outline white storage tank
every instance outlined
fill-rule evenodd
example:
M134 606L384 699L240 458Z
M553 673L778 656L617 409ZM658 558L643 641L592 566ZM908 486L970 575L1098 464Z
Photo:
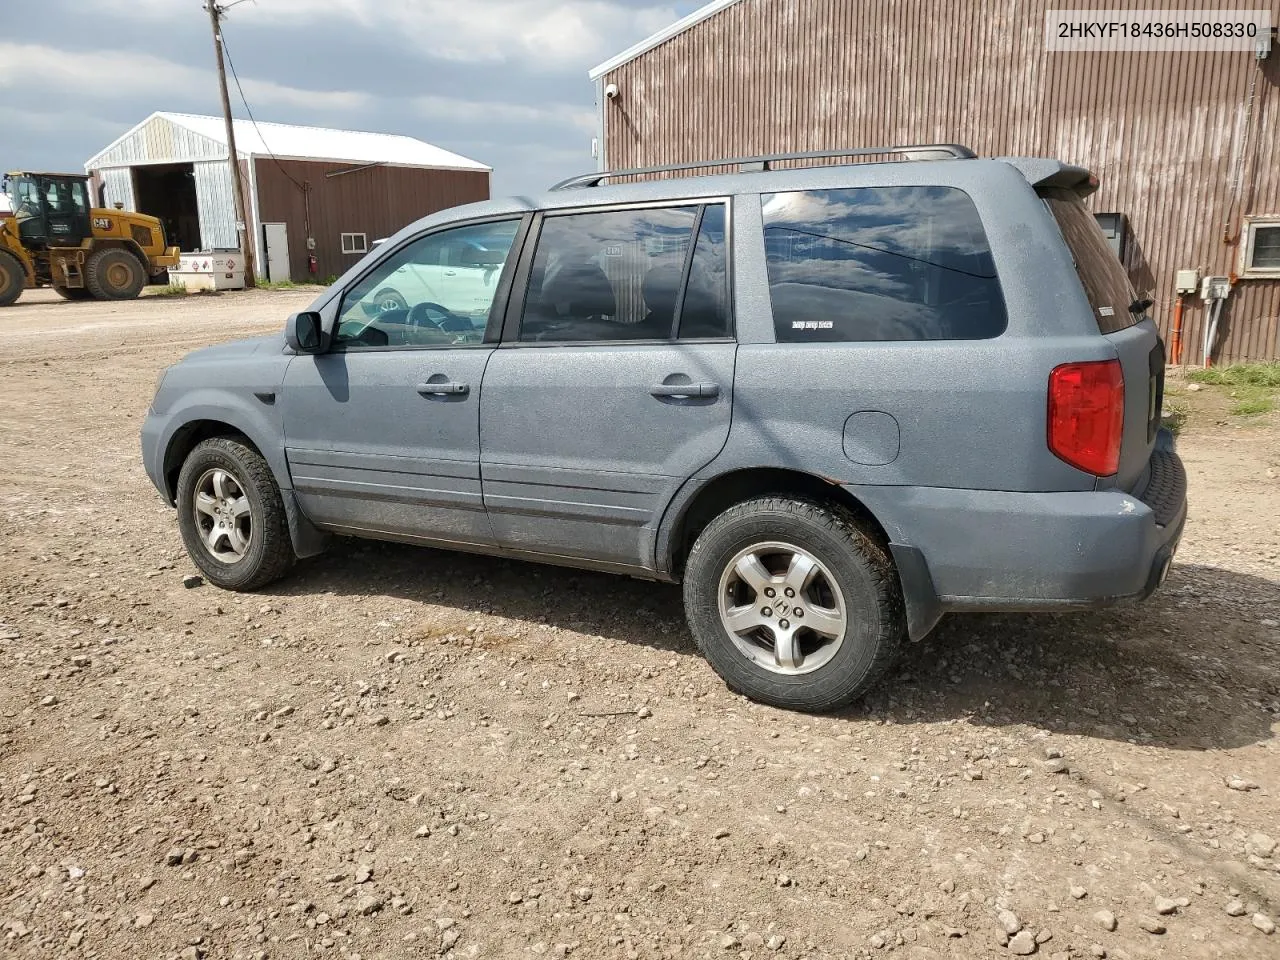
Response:
M189 291L214 290L240 290L245 288L244 267L239 251L214 251L183 254L177 267L168 271L171 284L184 286Z

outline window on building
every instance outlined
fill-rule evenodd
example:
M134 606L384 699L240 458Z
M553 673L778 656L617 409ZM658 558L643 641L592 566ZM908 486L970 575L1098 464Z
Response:
M718 203L705 206L691 205L548 216L543 223L534 259L519 336L522 341L563 342L599 342L672 339L677 334L686 339L729 336L729 322L725 244L725 207ZM690 243L697 229L697 238L691 263Z
M1242 277L1261 277L1280 278L1280 216L1246 217L1243 240L1243 264L1240 272Z
M1008 318L985 232L972 199L958 188L934 186L839 189L763 195L765 248L776 335L779 342L960 340L993 338L1004 331Z
M365 233L342 233L341 238L342 250L343 254L363 254L368 251L367 236Z

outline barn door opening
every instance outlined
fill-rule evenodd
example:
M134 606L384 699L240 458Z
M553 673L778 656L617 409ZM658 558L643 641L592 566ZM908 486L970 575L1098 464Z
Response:
M201 235L193 164L187 163L140 166L133 168L134 194L137 211L157 217L161 221L169 244L179 246L182 251L196 251L201 249Z

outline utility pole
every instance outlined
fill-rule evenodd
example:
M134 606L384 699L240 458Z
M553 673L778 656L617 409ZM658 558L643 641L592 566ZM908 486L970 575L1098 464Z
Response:
M243 180L236 143L225 69L220 21L226 10L215 0L207 0L205 9L209 12L213 34L216 61L229 154L237 227L237 236L244 268L245 283L247 288L253 288L256 284L252 240L249 235L249 225Z

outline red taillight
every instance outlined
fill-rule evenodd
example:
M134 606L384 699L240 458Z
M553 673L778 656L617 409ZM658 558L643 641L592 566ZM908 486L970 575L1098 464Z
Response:
M1124 385L1122 368L1118 360L1064 364L1057 367L1050 373L1048 395L1048 445L1053 453L1068 463L1086 472L1102 477L1113 475L1118 471L1123 431L1124 403Z

